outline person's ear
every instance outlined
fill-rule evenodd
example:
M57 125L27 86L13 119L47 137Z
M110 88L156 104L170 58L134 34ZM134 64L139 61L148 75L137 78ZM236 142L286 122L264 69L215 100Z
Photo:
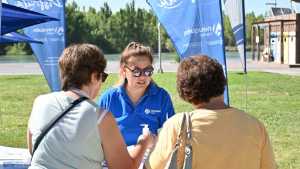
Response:
M125 78L126 76L126 70L123 64L121 67L120 65L120 69L119 72L121 76Z
M91 83L98 83L98 82L100 79L97 72L93 72L91 75Z

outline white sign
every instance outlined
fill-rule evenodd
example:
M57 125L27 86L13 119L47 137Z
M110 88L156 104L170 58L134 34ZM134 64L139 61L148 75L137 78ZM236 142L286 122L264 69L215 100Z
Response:
M256 40L255 38L256 43L259 43L259 36L256 36Z

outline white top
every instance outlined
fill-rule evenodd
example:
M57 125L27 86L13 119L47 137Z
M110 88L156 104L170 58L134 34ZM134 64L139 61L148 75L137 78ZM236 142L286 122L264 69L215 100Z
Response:
M31 165L28 169L61 169L82 168L97 169L101 168L101 162L105 159L101 145L101 139L99 134L97 125L100 123L107 111L99 110L94 102L89 99L78 104L56 123L45 136L33 156ZM68 96L63 92L54 92L49 94L39 96L35 99L29 121L29 129L32 134L32 145L34 145L37 138L41 132L43 130L71 105L74 99Z

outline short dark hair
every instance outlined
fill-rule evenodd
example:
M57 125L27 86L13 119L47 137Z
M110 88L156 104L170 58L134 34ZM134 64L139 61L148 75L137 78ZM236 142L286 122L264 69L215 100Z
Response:
M91 79L91 74L97 72L97 78L100 79L101 75L106 67L106 60L101 50L97 46L90 44L82 43L84 44L75 44L68 47L64 50L59 60L60 74L62 90L66 91L72 88L80 88L84 85L90 83Z
M202 102L209 102L211 98L219 96L223 94L226 84L226 79L223 70L222 65L217 62L216 60L212 59L207 56L203 55L198 55L196 56L192 56L185 59L181 62L178 68L177 75L177 89L180 97L184 100L190 103L195 104Z

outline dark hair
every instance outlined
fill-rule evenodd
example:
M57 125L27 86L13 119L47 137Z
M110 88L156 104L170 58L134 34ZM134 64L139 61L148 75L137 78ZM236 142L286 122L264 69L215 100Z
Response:
M129 58L132 57L148 57L152 65L153 61L153 56L150 47L142 45L141 43L135 42L130 42L127 46L123 51L121 55L120 62L121 67L122 65L127 64Z
M90 44L75 44L66 48L63 52L59 60L60 74L62 90L66 91L72 88L80 88L84 85L90 83L92 73L98 73L96 78L100 79L101 75L106 67L106 60L101 50L97 46Z
M209 102L211 98L223 95L226 83L226 79L224 75L223 69L221 64L219 64L216 60L212 59L207 56L203 55L198 56L193 56L185 59L180 63L177 74L177 89L179 94L182 99L193 104L196 104L202 102Z

